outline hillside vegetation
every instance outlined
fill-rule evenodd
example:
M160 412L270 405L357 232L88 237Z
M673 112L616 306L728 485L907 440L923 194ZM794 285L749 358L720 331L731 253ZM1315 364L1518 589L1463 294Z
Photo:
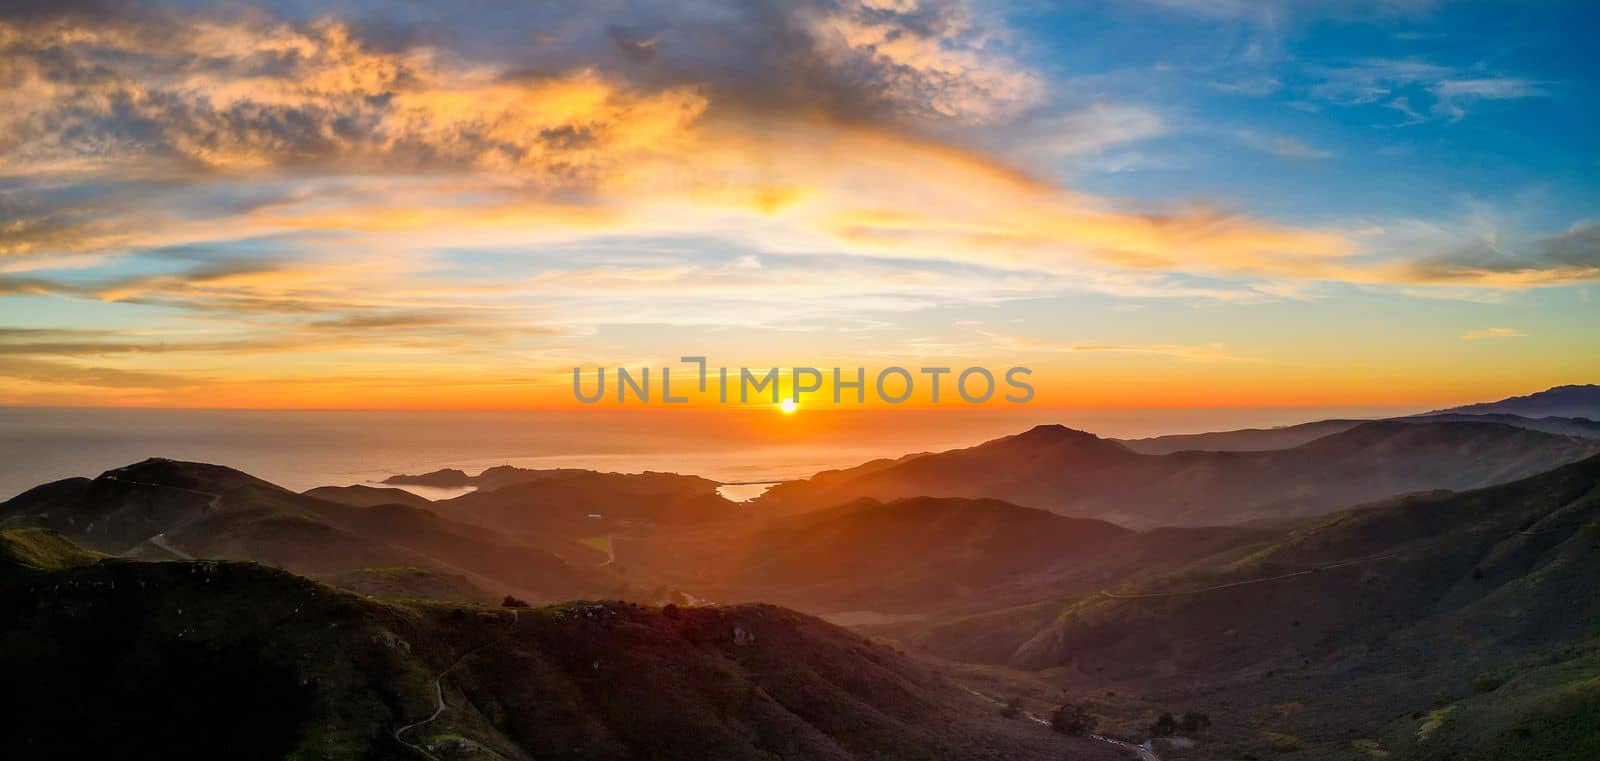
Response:
M813 618L772 606L659 610L618 603L582 602L532 609L381 603L256 564L186 561L151 563L116 560L39 572L0 571L0 712L7 717L9 752L34 760L154 755L174 759L418 758L418 748L435 758L570 759L761 759L999 759L1116 758L1104 748L1005 720L919 662Z

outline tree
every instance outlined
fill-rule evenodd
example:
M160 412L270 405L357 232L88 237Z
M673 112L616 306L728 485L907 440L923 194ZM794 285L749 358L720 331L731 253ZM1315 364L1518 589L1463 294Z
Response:
M1178 722L1170 712L1163 712L1158 718L1156 722L1150 727L1149 734L1156 737L1171 737L1178 734Z
M1185 712L1179 724L1179 728L1184 735L1193 735L1211 726L1211 721L1207 714L1190 711L1191 712Z
M1081 736L1092 732L1098 727L1098 718L1090 713L1086 705L1068 702L1060 706L1052 713L1050 722L1051 726L1055 731L1074 736Z
M508 608L525 608L529 607L529 603L511 595L506 595L502 602L502 606Z

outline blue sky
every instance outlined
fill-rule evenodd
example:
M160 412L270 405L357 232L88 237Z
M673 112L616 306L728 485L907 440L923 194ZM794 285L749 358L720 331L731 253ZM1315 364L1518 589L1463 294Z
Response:
M1042 398L1057 404L1395 404L1461 401L1592 379L1600 364L1594 285L1600 278L1600 163L1591 34L1600 18L1593 4L1190 0L1060 3L863 0L421 4L363 0L308 3L21 3L0 13L0 211L0 403L262 406L516 406L552 403L572 364L661 364L696 345L715 346L729 363L1026 362L1045 367Z
M1529 226L1558 227L1594 211L1600 163L1594 84L1599 70L1580 30L1600 25L1600 10L1586 3L1536 5L1455 3L1373 11L1372 6L1341 13L1278 4L1173 3L1071 4L1013 14L1013 22L1027 33L1020 47L1058 77L1062 89L1092 100L1117 99L1162 115L1171 132L1129 147L1074 175L1082 185L1104 193L1146 198L1224 197L1277 217L1312 223L1368 216L1466 214L1479 204L1526 216Z

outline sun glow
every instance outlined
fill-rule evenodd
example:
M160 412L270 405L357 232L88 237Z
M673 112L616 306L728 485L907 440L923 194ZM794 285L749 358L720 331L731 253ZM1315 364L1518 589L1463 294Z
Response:
M795 413L798 407L798 405L796 401L792 399L785 399L780 403L779 408L783 414L788 415Z

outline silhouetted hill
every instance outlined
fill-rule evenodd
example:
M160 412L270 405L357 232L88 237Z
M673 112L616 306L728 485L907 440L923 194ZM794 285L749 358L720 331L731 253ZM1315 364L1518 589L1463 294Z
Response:
M1498 401L1474 404L1440 410L1430 414L1448 413L1471 414L1507 414L1534 418L1549 417L1582 418L1600 421L1600 385L1588 384L1559 386L1524 396L1512 397Z
M1182 434L1118 441L1132 450L1144 454L1160 455L1183 451L1261 451L1290 448L1303 445L1319 438L1348 430L1369 421L1331 419L1274 428L1237 430L1191 434ZM1600 439L1600 421L1578 418L1554 417L1526 417L1510 414L1473 414L1441 412L1423 415L1389 418L1390 421L1431 423L1446 422L1472 422L1495 423L1558 435Z
M0 574L0 713L6 717L8 752L29 759L114 758L152 754L171 759L409 758L481 758L604 761L631 759L685 760L1010 759L1118 758L1117 752L1088 740L1069 740L1024 722L1001 720L990 706L894 650L801 614L768 605L659 611L617 603L583 603L519 610L372 601L262 566L234 563L110 561L46 572Z
M395 504L425 509L433 505L431 500L398 488L374 487L359 484L347 486L326 486L313 488L302 493L306 496L346 505L361 507L368 507L387 504Z
M1311 516L1353 504L1414 491L1475 488L1524 476L1600 452L1600 441L1553 435L1499 424L1471 422L1409 423L1374 420L1291 449L1256 452L1181 452L1157 456L1137 454L1119 443L1058 426L1045 426L966 449L917 456L774 486L754 504L780 512L796 512L835 505L857 498L893 499L913 496L988 497L1065 514L1099 518L1130 526L1214 524Z
M745 515L740 506L719 496L716 482L693 476L662 473L622 474L573 469L541 470L492 469L479 476L499 485L435 503L437 511L452 518L514 534L581 537L646 526L691 524L735 519Z
M574 567L548 551L518 543L485 528L449 521L427 510L395 504L355 507L297 494L239 471L213 465L154 459L108 471L95 479L73 478L34 488L0 505L0 524L48 527L100 552L158 558L208 558L258 561L314 576L335 576L369 568L413 567L464 575L490 591L511 590L532 599L557 600L615 589L618 583L597 572Z
M614 482L617 486L636 493L653 494L714 491L718 483L697 476L647 471L640 473L609 473L573 468L529 469L503 465L488 468L476 475L470 475L458 469L448 468L421 474L397 474L385 479L384 484L414 485L446 488L475 487L478 492L488 492L508 486L532 482L552 482L559 483L581 480L597 482Z
M442 488L449 488L473 485L474 479L463 471L455 468L447 468L420 474L398 474L386 478L383 483L388 484L424 486Z

